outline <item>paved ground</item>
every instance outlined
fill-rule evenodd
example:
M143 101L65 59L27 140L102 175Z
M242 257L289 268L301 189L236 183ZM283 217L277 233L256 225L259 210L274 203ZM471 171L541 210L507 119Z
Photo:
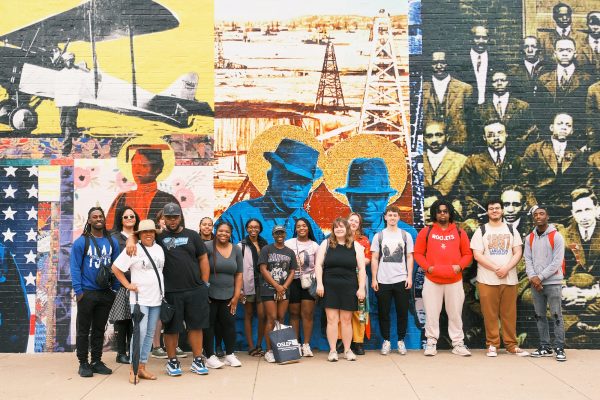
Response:
M182 377L172 378L163 374L164 360L151 360L148 368L159 375L158 381L142 381L137 387L128 383L128 367L114 363L115 353L105 354L104 360L115 372L109 376L98 375L84 379L77 376L77 364L74 354L0 354L0 399L91 399L114 400L139 398L150 399L162 398L215 400L238 399L300 399L307 400L330 399L350 399L451 400L455 399L566 400L600 399L600 351L567 350L568 362L560 363L551 358L540 359L520 358L502 353L495 359L485 358L485 353L479 349L469 358L461 358L443 350L434 358L424 357L421 352L411 351L405 357L398 354L382 356L375 352L368 352L354 363L343 360L329 364L323 351L311 359L303 359L300 363L288 365L275 365L240 353L239 357L243 364L241 368L226 367L220 370L211 370L209 376L200 376L186 372ZM187 371L191 361L189 357L180 361Z

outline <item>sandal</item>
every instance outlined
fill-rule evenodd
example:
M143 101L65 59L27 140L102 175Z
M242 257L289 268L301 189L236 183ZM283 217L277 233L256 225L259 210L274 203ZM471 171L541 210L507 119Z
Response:
M259 351L258 350L257 348L253 348L248 351L248 354L251 356L258 356Z
M259 346L256 348L257 352L257 357L263 357L265 355L265 351Z

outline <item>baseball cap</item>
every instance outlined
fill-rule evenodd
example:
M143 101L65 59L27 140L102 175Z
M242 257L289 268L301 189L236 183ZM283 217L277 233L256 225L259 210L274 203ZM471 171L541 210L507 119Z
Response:
M163 209L163 214L166 216L179 216L182 214L180 206L177 204L172 202L166 204Z
M273 234L280 231L286 232L286 230L284 226L280 225L276 225L272 230L272 232Z

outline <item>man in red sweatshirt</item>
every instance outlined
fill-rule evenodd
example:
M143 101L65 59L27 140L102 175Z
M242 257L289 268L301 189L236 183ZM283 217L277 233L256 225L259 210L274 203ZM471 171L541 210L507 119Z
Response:
M453 344L452 353L462 356L470 356L471 354L464 344L464 335L462 327L462 309L465 295L462 284L462 271L470 265L473 257L471 252L469 239L465 231L454 225L454 209L450 201L441 199L434 202L430 209L430 218L434 225L422 229L418 235L414 249L414 258L420 267L424 269L426 278L424 283L422 295L426 314L425 333L427 340L424 356L433 356L437 354L437 341L439 337L439 318L443 303L448 317L448 332Z

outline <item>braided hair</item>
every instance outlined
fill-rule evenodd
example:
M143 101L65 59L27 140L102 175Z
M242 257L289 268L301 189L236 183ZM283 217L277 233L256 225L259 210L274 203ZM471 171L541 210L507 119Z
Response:
M105 220L106 218L105 213L101 207L93 207L89 209L87 216L87 221L84 227L82 236L90 236L91 234L91 225L89 222L92 213L96 211L100 211ZM110 233L106 230L106 225L104 225L103 230L103 236L108 238L110 237Z

